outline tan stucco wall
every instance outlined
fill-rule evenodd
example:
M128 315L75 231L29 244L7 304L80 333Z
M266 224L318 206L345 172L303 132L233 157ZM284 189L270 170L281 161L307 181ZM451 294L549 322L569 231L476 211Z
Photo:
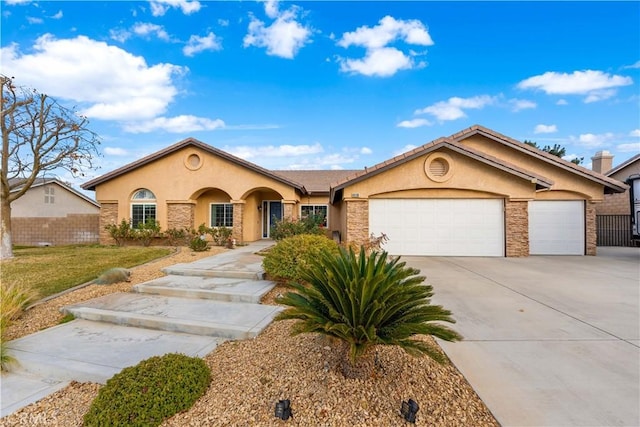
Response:
M254 171L194 147L187 147L148 164L137 168L97 186L95 198L99 201L118 201L118 220L130 218L131 197L139 188L147 188L155 194L156 198L157 219L163 229L167 229L167 203L187 203L196 202L194 209L194 224L196 228L200 223L210 224L210 203L221 202L246 201L243 211L244 222L241 241L254 241L261 237L261 217L257 207L261 200L283 200L292 202L295 207L299 201L299 196L293 187ZM194 154L203 159L198 168L186 160Z
M55 183L34 187L29 190L21 197L11 204L13 218L27 217L32 218L38 217L45 218L64 217L68 214L98 214L101 209ZM45 187L52 187L54 190L54 203L45 203Z

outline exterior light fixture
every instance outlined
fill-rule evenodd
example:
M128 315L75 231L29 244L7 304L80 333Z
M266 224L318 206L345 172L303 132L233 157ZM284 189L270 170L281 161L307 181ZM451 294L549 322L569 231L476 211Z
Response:
M290 405L290 400L279 400L275 406L275 417L284 420L288 420L290 417L294 417Z
M412 398L407 401L403 401L401 407L401 413L405 420L411 423L416 423L416 415L419 409L419 405Z

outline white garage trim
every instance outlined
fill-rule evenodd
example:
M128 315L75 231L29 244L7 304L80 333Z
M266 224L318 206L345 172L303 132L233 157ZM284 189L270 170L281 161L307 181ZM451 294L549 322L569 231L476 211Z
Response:
M377 236L384 232L389 239L383 248L393 255L458 256L504 256L504 199L369 199L369 231Z
M584 201L531 201L528 206L529 212L529 243L531 255L585 255L585 214Z

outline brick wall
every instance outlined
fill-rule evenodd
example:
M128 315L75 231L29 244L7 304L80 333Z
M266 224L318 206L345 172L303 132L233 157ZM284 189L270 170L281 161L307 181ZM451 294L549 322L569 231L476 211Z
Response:
M167 224L166 229L180 229L184 228L191 230L195 225L195 205L192 203L169 203L167 206Z
M100 218L99 214L71 214L64 217L57 217L17 218L12 218L12 233L13 243L17 245L35 246L43 244L59 245L80 244L94 244L99 242L100 238L100 233L99 228L100 222Z
M244 213L245 203L233 203L233 223L232 238L236 239L237 244L243 242L243 233Z
M623 193L611 194L605 194L603 202L596 205L595 209L597 215L631 215L630 198L628 190Z
M353 199L345 201L346 215L346 236L343 236L343 241L348 243L365 244L369 239L369 202L365 199L359 200Z
M109 233L105 230L105 226L118 223L118 203L101 203L100 217L99 224L99 238L100 244L107 245L111 245L115 244L115 240L110 237Z
M587 201L585 211L586 235L586 255L596 256L597 238L596 213L596 204L591 202Z
M529 255L528 212L528 201L505 201L506 245L506 257L524 257Z

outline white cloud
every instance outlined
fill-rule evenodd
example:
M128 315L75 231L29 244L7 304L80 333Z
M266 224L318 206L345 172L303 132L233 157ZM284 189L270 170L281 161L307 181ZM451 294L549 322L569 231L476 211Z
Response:
M35 88L56 98L71 100L79 103L80 111L90 118L110 120L144 120L163 114L178 92L173 81L174 77L183 75L189 69L166 63L149 66L143 57L136 56L124 50L101 41L97 41L81 36L71 39L57 39L49 33L36 40L31 53L24 54L19 51L17 43L0 49L0 59L6 74L19 76L17 84Z
M556 105L568 105L568 101L567 101L564 99L559 99L556 103Z
M640 137L640 129L634 129L636 130L632 130L629 134L629 136L636 137Z
M412 144L408 144L403 147L393 152L393 156L396 156L405 153L414 149L418 147L417 146Z
M57 13L50 17L53 19L61 19L63 17L63 13L62 10L59 10Z
M288 157L301 156L320 153L324 151L322 145L318 143L311 145L286 145L274 146L272 145L259 147L251 146L247 146L225 147L225 150L239 157L247 160L253 158L278 157Z
M369 76L388 77L393 75L400 70L414 68L415 65L413 59L406 55L398 49L391 47L381 48L366 51L366 56L362 59L340 59L340 71Z
M191 57L198 53L208 50L214 50L212 51L223 49L219 39L213 32L209 32L206 36L203 37L192 34L187 44L183 49L183 55Z
M533 109L537 107L537 104L534 102L529 100L519 99L512 99L508 101L511 107L512 111L517 112L526 109Z
M23 5L28 3L32 0L4 0L4 2L8 5Z
M278 7L279 9L278 0L265 0L265 13L269 18L274 19L278 17L279 12Z
M547 72L541 75L533 76L518 83L518 87L522 89L528 89L541 90L550 95L586 95L585 102L593 102L609 98L615 95L616 88L632 84L633 80L629 77L608 74L601 71L589 70L583 71L575 71L571 74L554 72Z
M360 150L360 154L369 155L373 153L373 152L370 148L366 147L362 147Z
M41 24L44 22L42 18L34 17L27 16L26 18L29 24Z
M542 134L553 133L557 132L557 127L554 123L553 125L537 124L534 130L534 134Z
M626 66L622 67L625 69L639 69L640 67L640 60L639 60L633 64Z
M621 152L632 152L636 153L640 152L640 143L626 143L624 144L620 144L616 146L617 150Z
M196 0L191 1L187 0L150 0L151 11L153 16L162 16L166 13L169 8L179 8L184 14L189 15L198 11L201 9L201 4Z
M214 130L222 128L226 125L223 120L217 119L213 120L206 118L189 115L182 115L173 117L159 117L146 121L132 123L128 123L123 127L127 132L136 133L147 133L155 131L164 131L172 133L184 133L207 130Z
M218 25L220 25L222 27L228 27L230 22L228 21L230 20L222 19L218 19Z
M611 141L615 138L614 134L609 132L610 133L598 134L587 133L585 134L580 134L577 138L571 135L570 139L579 145L589 148L594 148L602 146Z
M344 58L338 57L341 71L368 76L389 77L401 70L406 69L422 68L427 65L424 61L415 61L413 57L426 54L423 52L417 52L411 49L406 53L397 48L388 45L397 41L402 41L407 44L425 46L429 46L434 44L425 25L418 20L397 20L390 16L384 16L375 27L362 26L351 32L345 32L336 45L346 48L353 46L366 48L365 57L361 59Z
M122 148L116 147L105 147L104 152L105 154L115 156L125 156L130 155L128 151Z
M132 27L132 31L137 35L142 36L149 36L155 34L158 38L166 41L170 40L170 37L163 27L159 25L150 23L137 23Z
M261 47L266 47L268 55L292 59L304 45L310 42L310 37L312 33L312 29L303 25L296 21L297 15L301 9L297 6L293 6L284 12L279 12L275 20L270 26L266 26L265 23L252 16L251 21L248 27L248 31L243 40L243 45L245 48L250 46ZM270 2L266 2L266 9Z
M417 119L406 120L402 121L396 125L397 127L406 128L415 128L425 126L431 126L432 124L431 122L425 119L421 118L415 118Z
M492 105L496 102L496 98L488 95L482 95L469 98L452 97L445 101L438 102L432 105L416 111L415 114L429 114L434 116L441 121L448 121L466 117L465 110L468 109L481 109L488 105Z
M109 32L109 37L114 40L119 41L117 42L123 43L131 37L131 33L129 31L122 29L111 29Z

